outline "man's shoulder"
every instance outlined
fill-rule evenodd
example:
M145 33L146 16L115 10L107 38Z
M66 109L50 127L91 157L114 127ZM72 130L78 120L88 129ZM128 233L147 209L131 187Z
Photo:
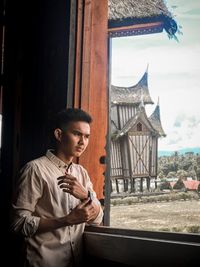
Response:
M28 162L32 164L37 164L41 162L47 161L48 160L46 156L47 155L42 155L44 156L41 156L30 161Z
M31 160L25 164L23 168L34 168L41 165L42 163L42 165L49 160L47 158L44 154L44 156L39 157L32 160Z

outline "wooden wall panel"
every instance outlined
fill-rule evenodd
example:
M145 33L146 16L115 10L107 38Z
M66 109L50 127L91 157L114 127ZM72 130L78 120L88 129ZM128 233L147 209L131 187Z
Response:
M79 5L78 10L79 14L78 18L77 39L77 58L76 67L75 88L74 107L80 107L91 114L93 118L93 122L91 125L91 136L90 143L86 151L79 161L88 171L99 199L104 198L103 193L105 165L101 165L99 160L101 156L105 156L106 152L105 150L107 127L107 49L107 15L108 5L107 0L87 0L83 1L79 1ZM82 26L81 28L80 16L82 19Z

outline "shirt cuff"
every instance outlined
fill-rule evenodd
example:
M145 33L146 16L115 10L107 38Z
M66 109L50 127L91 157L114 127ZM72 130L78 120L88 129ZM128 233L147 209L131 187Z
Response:
M93 226L97 225L100 225L103 219L103 211L100 205L100 210L98 215L97 216L94 221L91 222L90 225L95 225Z
M29 216L31 217L26 217L24 222L22 232L25 236L30 237L35 234L39 226L40 218L35 216Z

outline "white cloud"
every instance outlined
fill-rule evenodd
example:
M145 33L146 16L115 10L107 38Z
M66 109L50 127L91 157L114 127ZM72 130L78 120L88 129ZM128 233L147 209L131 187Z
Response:
M177 13L178 18L191 19L196 19L200 18L200 14L196 11L199 11L200 9L200 4L199 0L187 1L189 0L167 0L168 4L167 5L169 9L175 16L175 18Z

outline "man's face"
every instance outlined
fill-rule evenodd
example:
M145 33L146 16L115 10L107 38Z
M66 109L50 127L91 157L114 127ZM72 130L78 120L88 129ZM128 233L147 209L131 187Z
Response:
M62 133L60 143L60 147L64 153L66 157L80 157L81 155L85 150L89 142L90 132L90 125L86 122L80 121L76 121L78 122L70 122L67 127L65 131L62 131Z

